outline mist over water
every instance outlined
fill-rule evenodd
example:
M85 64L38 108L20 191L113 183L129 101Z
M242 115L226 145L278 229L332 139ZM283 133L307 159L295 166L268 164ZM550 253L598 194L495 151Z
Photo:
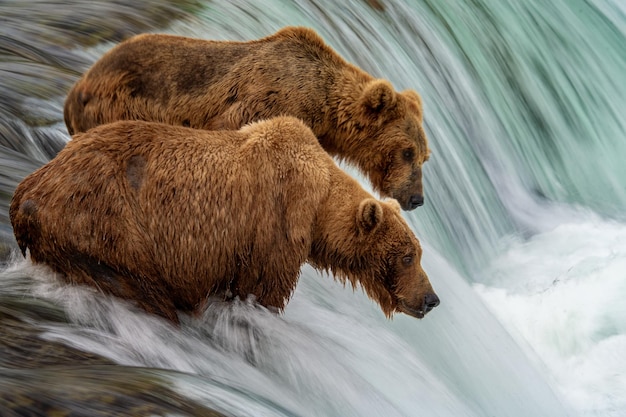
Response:
M191 18L174 23L166 32L209 39L247 40L265 36L287 25L311 26L344 57L374 75L389 79L398 90L413 88L422 95L432 155L424 168L426 205L405 215L424 246L423 265L443 303L421 321L400 314L389 322L367 296L305 266L294 297L281 317L244 300L233 305L214 302L202 318L187 319L179 329L87 289L59 286L49 271L15 259L0 275L1 293L38 298L54 303L69 319L43 324L43 337L106 357L121 365L160 369L179 393L233 415L293 416L622 416L626 414L626 296L626 163L626 10L620 0L489 1L383 1L381 11L362 1L238 2L208 2ZM0 143L0 193L9 194L19 179L43 163L68 138L62 122L63 89L114 43L49 52L70 69L57 78L44 72L41 79L57 82L56 88L0 108L3 131L23 132L24 143ZM4 228L8 229L5 198L0 215ZM32 127L34 115L48 122ZM6 94L25 95L19 88Z

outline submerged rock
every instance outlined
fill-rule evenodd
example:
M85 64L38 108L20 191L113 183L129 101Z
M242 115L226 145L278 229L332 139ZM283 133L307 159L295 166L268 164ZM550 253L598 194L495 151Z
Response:
M220 417L224 414L190 400L168 387L172 382L158 370L117 365L109 359L54 341L41 338L46 326L67 321L61 309L47 302L31 298L20 299L12 296L0 296L0 416L7 416L161 416L170 415Z

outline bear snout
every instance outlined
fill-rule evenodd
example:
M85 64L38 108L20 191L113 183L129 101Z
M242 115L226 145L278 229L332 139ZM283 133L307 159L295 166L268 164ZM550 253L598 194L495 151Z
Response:
M409 206L411 210L421 206L424 204L424 196L420 194L416 195L414 195L410 196L409 201Z
M440 300L438 296L434 293L427 293L420 302L417 306L413 306L406 302L406 300L400 300L398 306L400 311L408 315L421 319L429 312L440 304Z
M416 209L424 204L424 198L423 194L408 194L400 192L390 194L392 198L396 199L401 206L402 210L409 211Z
M435 293L428 293L424 298L424 314L428 313L430 311L436 307L440 304L440 300L438 297Z
M421 183L409 182L398 188L391 190L389 194L393 198L397 200L403 210L408 211L413 210L423 205L425 200Z

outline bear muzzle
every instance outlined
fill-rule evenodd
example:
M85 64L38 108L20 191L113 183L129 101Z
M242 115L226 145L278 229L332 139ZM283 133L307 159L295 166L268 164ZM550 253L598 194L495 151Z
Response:
M410 209L414 209L423 205L424 203L424 199L423 195L419 194L421 195L412 195L409 199L409 205Z
M392 198L395 198L398 202L403 210L408 211L416 209L424 204L424 195L421 193L412 194L408 194L400 192L392 193Z
M423 299L422 305L418 308L413 307L408 304L405 300L400 300L398 304L399 310L404 313L411 316L415 317L419 319L423 318L426 314L432 310L440 304L440 300L438 296L434 293L427 293Z

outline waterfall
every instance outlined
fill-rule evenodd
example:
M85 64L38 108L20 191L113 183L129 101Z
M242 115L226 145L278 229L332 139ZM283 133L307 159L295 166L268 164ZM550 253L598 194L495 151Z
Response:
M179 394L232 415L293 416L622 416L626 414L626 306L621 300L626 296L626 139L626 7L618 0L579 0L347 1L305 0L296 2L236 0L228 2L207 2L167 28L152 30L210 39L247 40L266 36L287 25L311 26L345 58L375 76L389 79L398 90L413 88L423 96L425 127L433 154L424 169L426 205L405 215L424 247L423 266L443 303L421 321L400 314L390 321L360 290L354 291L305 266L297 289L283 316L277 316L247 301L211 305L204 315L174 328L123 303L83 289L58 285L48 270L14 259L0 274L0 294L36 297L60 307L69 320L42 324L44 338L109 358L121 366L158 368ZM25 94L15 79L0 81L4 99L0 101L0 210L0 221L7 234L6 198L21 178L51 157L68 138L62 122L62 96L72 81L117 40L72 49L46 42L36 62L56 62L62 70L41 73L36 94ZM33 67L21 63L9 73L34 78ZM368 182L350 167L345 167L368 188Z

